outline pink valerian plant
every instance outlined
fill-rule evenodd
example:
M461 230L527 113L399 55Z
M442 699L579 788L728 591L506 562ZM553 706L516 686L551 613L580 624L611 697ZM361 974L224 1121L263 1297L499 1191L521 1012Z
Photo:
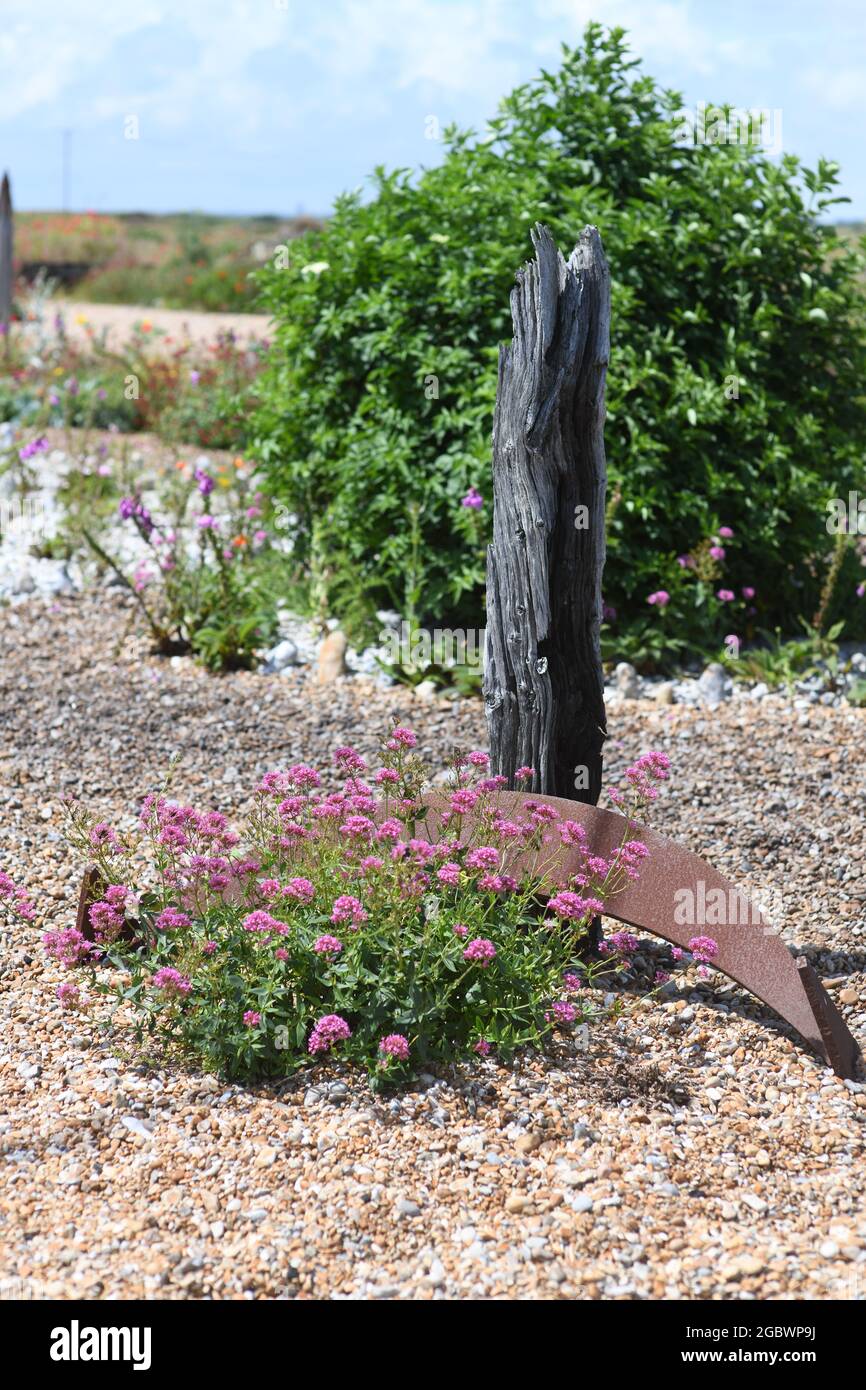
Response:
M301 903L308 904L312 902L315 895L315 888L308 878L294 877L289 881L284 890L284 895L294 899Z
M257 1027L261 1024L262 1017L261 1012L254 1010L246 1010L243 1015L243 1022L245 1026L249 1028Z
M427 783L414 732L398 724L385 741L380 768L368 774L362 754L343 744L334 759L341 778L332 784L306 763L267 773L261 779L246 835L237 835L219 810L202 811L154 793L144 800L138 837L100 835L95 850L82 820L79 843L116 881L101 894L102 931L115 927L128 900L136 903L136 941L123 934L111 943L94 987L111 993L110 971L126 969L117 1003L130 1007L129 974L144 987L131 999L195 1049L207 1038L208 1057L244 1071L261 1063L277 1073L346 1042L345 1054L382 1074L379 1023L405 994L406 968L443 1011L436 1032L424 1019L441 1016L425 1005L410 1023L401 1004L402 1037L412 1037L411 1056L440 1061L483 1040L507 1056L516 1038L539 1042L594 1009L592 982L602 965L578 960L576 943L610 896L639 873L647 851L630 818L670 775L665 753L644 754L625 775L622 841L603 856L595 853L576 806L568 820L555 805L525 791L505 803L496 795L504 779L489 776L489 756L480 750L455 758L442 796L422 800ZM85 965L98 953L73 935L52 947L60 960ZM237 1040L245 999L261 1000L254 1044ZM572 876L551 890L545 864L566 850ZM526 1005L503 1007L515 975L526 989ZM229 1011L224 1001L236 995L239 979L248 993ZM536 775L527 765L514 780L529 783ZM152 880L141 882L140 862L152 865ZM549 896L549 908L539 920L537 903ZM471 1020L462 1000L468 990L473 1000Z
M562 890L549 900L548 907L558 918L575 921L584 921L603 911L603 903L597 898L585 898L569 890Z

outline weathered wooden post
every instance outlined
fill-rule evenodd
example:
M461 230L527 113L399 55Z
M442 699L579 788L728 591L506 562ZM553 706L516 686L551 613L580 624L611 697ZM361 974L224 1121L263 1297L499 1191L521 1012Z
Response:
M600 651L601 581L605 555L605 504L606 470L603 437L605 380L609 353L610 292L609 273L597 228L587 226L566 263L548 229L538 224L532 235L536 258L519 271L511 299L514 342L501 350L493 439L493 539L487 558L487 628L484 691L493 771L510 779L521 764L535 768L532 790L595 804L600 796L605 719Z
M8 173L4 173L0 193L0 322L3 326L7 354L9 350L9 337L11 329L13 282L13 221L10 183Z

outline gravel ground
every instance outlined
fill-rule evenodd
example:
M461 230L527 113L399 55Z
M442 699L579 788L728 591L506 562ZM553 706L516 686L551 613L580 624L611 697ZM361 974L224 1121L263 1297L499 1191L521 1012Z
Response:
M65 1298L618 1298L622 1299L863 1298L866 1293L866 1169L863 1164L866 1085L838 1081L756 1002L730 983L682 977L651 1000L630 992L622 1020L592 1033L588 1052L499 1066L493 1059L420 1079L415 1090L383 1101L352 1073L318 1068L282 1087L244 1088L191 1072L146 1069L122 1034L107 1044L60 1010L53 993L61 974L40 953L41 922L6 933L0 968L0 1272L7 1294ZM0 865L30 888L43 918L71 922L80 871L61 840L60 795L74 791L118 821L129 817L177 752L176 793L237 813L258 771L298 758L322 761L346 737L372 753L392 711L414 726L431 761L451 745L484 746L483 710L477 701L446 707L355 679L318 689L305 671L208 677L186 661L156 662L135 635L124 596L113 593L28 601L0 615ZM866 711L815 705L802 711L771 695L706 709L625 699L609 709L608 779L641 749L661 746L674 760L674 779L655 822L770 903L787 939L811 956L861 1042L866 1036L866 885L863 758ZM638 958L652 970L666 950L647 939Z

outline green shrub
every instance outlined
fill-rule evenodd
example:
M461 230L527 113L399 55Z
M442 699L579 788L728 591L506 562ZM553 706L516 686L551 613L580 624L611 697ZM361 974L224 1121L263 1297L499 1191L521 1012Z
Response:
M255 449L299 521L308 560L332 578L335 593L354 587L369 609L386 605L439 624L481 621L483 552L461 499L471 484L490 498L490 441L499 343L510 336L509 294L517 267L532 255L529 232L536 220L548 224L567 256L585 223L599 226L612 271L612 336L606 436L611 486L620 495L610 517L605 599L616 613L611 640L631 640L659 661L682 640L700 648L717 645L730 629L730 610L707 604L676 559L728 525L736 536L718 580L725 589L756 588L755 615L742 614L744 630L815 613L826 563L825 502L857 485L866 421L862 385L866 363L857 255L818 220L835 201L837 166L823 159L812 173L789 154L774 162L757 144L681 144L681 96L661 88L629 57L622 32L589 25L581 48L564 51L561 67L512 92L482 138L449 128L442 163L420 173L375 171L371 196L345 195L325 228L293 244L287 267L270 266L259 278L277 327L255 421ZM647 597L662 589L671 595L669 631L647 636L663 610L647 608ZM864 613L846 576L832 618ZM415 507L421 545L406 518Z

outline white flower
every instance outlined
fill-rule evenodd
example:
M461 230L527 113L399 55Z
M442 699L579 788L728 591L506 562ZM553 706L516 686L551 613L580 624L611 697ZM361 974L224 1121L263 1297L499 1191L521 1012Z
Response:
M301 268L301 274L305 274L319 275L329 269L329 263L324 261L310 263Z

